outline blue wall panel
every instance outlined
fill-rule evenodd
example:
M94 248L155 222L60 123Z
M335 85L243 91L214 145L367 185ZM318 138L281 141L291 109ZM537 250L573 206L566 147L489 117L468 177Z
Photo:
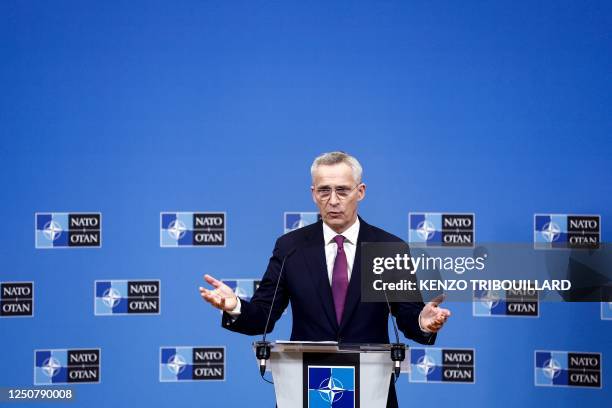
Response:
M274 406L274 388L260 381L248 338L221 329L219 313L203 302L197 293L204 273L230 278L260 278L277 236L283 233L283 211L315 211L309 192L309 167L316 154L341 148L361 159L368 190L360 212L367 221L407 239L408 211L475 213L477 239L490 242L531 242L534 213L600 214L603 242L612 236L612 138L612 105L610 32L612 12L611 2L444 2L433 5L419 2L129 2L75 2L3 1L0 5L0 178L3 233L0 237L0 281L35 281L35 317L0 319L0 386L32 387L34 349L102 348L102 382L95 385L76 385L78 406ZM419 403L512 407L548 405L568 407L610 403L612 322L600 319L600 303L541 305L540 318L473 318L471 304L449 304L454 314L438 338L438 347L476 348L476 384L415 384L402 377L397 388L401 406ZM602 352L603 389L543 388L534 386L534 349ZM39 250L34 247L35 212L84 212L102 212L102 249ZM161 211L224 211L228 215L226 248L159 248L159 217ZM161 315L94 317L93 281L109 279L159 279L161 283ZM227 378L225 382L159 383L159 346L227 346ZM284 315L271 337L285 340L290 334L291 314Z

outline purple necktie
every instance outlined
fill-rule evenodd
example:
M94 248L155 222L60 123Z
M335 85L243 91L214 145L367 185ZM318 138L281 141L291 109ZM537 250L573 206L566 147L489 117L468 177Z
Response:
M338 247L333 269L332 280L332 291L338 325L341 322L348 288L348 265L346 256L343 245L345 239L342 235L338 235L333 238Z

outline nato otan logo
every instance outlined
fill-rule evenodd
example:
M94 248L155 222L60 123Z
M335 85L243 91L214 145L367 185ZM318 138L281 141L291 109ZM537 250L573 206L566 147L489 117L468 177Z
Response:
M582 387L601 388L601 369L602 365L601 358L601 353L587 352L547 351L535 351L535 385L540 386L563 387Z
M356 395L355 397L356 388L355 367L345 366L316 366L308 365L308 398L307 407L312 408L347 407L355 407Z
M238 297L246 301L250 301L255 292L258 288L261 282L261 279L222 279L222 282L229 286L234 292ZM286 308L283 314L287 314Z
M160 229L160 247L202 247L206 246L219 247L225 247L226 243L226 216L225 212L162 212L160 215L161 228Z
M101 213L35 213L36 232L35 241L35 247L43 249L56 248L95 247L101 247Z
M575 249L595 249L599 248L601 236L601 220L599 215L579 215L557 214L534 214L534 247L537 249L566 248Z
M415 246L422 247L473 247L475 240L475 214L471 213L409 213L409 242Z
M612 320L612 302L601 302L601 319L604 320Z
M99 349L59 349L35 350L34 385L52 385L76 383L100 383L100 372L101 350Z
M223 279L222 282L229 286L239 298L244 299L242 300L250 301L254 293L260 285L261 280L247 279Z
M431 348L411 348L410 353L410 362L409 381L416 383L445 383L449 382L460 383L475 383L475 349L453 349Z
M226 369L225 362L225 347L160 347L160 359L159 378L161 382L207 381L224 381Z
M303 227L314 223L318 222L321 218L320 214L316 212L284 212L284 234L289 232Z
M473 297L473 316L486 317L539 317L539 295L538 291L532 290L518 290L498 291L476 290Z
M99 316L110 316L140 314L160 314L160 280L103 280L94 282L95 303L94 304L94 315Z
M34 295L33 282L0 282L0 317L33 317L34 302L33 299Z

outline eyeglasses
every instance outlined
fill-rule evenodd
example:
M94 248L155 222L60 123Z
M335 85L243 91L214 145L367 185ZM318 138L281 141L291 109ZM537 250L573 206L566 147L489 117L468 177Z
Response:
M352 188L344 187L343 186L331 188L332 187L323 187L315 189L315 194L318 199L323 200L327 200L331 198L333 192L335 192L337 196L340 200L346 199L359 185L359 183Z

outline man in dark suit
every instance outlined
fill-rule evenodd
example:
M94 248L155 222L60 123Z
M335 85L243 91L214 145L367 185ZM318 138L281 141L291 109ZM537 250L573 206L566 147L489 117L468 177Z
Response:
M216 289L210 290L200 287L201 297L223 311L222 326L229 330L250 335L263 334L282 264L284 268L273 307L268 332L272 330L290 301L293 318L291 341L335 341L343 343L389 343L388 328L389 311L385 303L361 302L360 247L361 242L402 242L399 238L367 223L357 215L358 204L365 196L366 185L362 181L362 167L355 158L339 151L317 156L311 168L312 180L312 196L319 209L322 220L284 235L277 240L266 271L250 302L238 298L231 288L209 275L204 279ZM433 344L436 334L450 315L450 311L439 307L437 302L412 302L408 303L392 303L391 308L399 328L406 337L423 344ZM397 407L395 388L391 384L387 407Z

